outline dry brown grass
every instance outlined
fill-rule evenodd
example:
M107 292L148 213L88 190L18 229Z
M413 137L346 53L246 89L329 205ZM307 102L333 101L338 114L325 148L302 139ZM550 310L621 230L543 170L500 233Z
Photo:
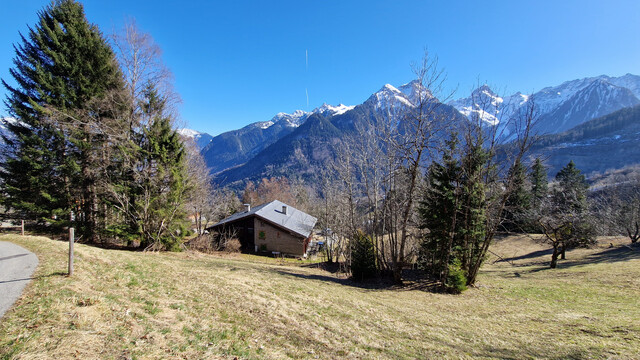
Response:
M547 269L550 254L543 254L544 248L527 238L513 238L497 241L491 251L508 261L495 262L498 258L492 255L483 269L478 286L458 296L431 293L412 289L357 285L321 270L270 261L257 262L251 257L206 255L195 253L145 253L107 250L77 244L75 276L71 279L60 274L66 269L66 244L39 237L8 236L0 239L12 241L35 252L41 261L35 277L18 303L0 322L0 357L9 359L92 358L122 359L201 358L384 358L546 358L550 359L581 358L637 358L640 351L640 249L632 250L620 245L618 240L605 239L602 248L572 250L556 270Z

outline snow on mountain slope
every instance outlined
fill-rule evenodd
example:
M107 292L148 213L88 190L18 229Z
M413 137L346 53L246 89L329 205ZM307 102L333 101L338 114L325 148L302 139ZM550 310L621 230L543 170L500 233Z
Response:
M209 134L203 133L192 129L182 128L177 130L177 133L184 137L189 139L193 139L197 145L199 149L203 149L211 140L214 137Z
M185 137L190 138L194 138L201 135L201 133L192 129L182 128L177 130L177 133Z
M484 85L473 91L470 97L450 102L449 105L453 106L470 119L478 119L488 125L494 126L497 125L502 117L502 108L504 103L504 99L493 92L488 85Z
M407 96L398 89L393 86L389 84L385 84L381 89L370 97L370 100L375 101L375 110L388 109L402 105L409 107L415 107L407 98Z
M327 118L348 112L355 107L341 104L337 106L324 104L310 112L299 110L290 113L280 112L268 121L255 122L240 129L223 133L213 138L207 146L202 150L205 160L213 173L215 173L244 164L270 145L287 135L306 123L307 119L314 114L320 114Z
M539 133L558 133L568 130L589 120L612 113L623 108L634 106L640 102L629 89L613 85L603 78L598 78L583 89L577 92L570 98L548 113L541 115L538 126Z
M512 140L512 127L507 123L512 119L517 118L525 110L525 106L532 100L535 105L539 116L538 129L542 133L556 133L594 118L617 110L621 108L634 105L640 91L640 76L628 74L617 78L603 75L595 77L567 81L557 86L547 87L530 96L524 95L519 92L503 98L494 93L486 84L482 86L472 92L471 96L448 102L470 119L480 119L488 126L498 126L497 133L502 135L502 141Z
M433 98L432 94L426 89L422 85L419 81L415 80L397 88L392 85L386 84L378 91L369 97L364 104L372 105L375 110L390 115L398 115L407 108L414 108L419 105L420 101Z
M300 126L308 117L311 113L300 110L296 110L290 114L282 112L275 115L270 121L266 122L259 122L254 124L260 124L260 127L264 129L269 128L263 126L267 123L271 123L271 125L277 124L281 124L285 126L294 128Z
M636 97L640 100L640 76L631 74L627 74L616 78L614 77L602 76L605 78L612 84L621 87L629 89L634 95Z
M317 108L312 111L314 113L319 113L325 115L329 114L331 116L339 115L343 114L348 111L352 110L355 106L347 106L343 104L339 104L338 106L333 106L325 103L322 106Z
M276 124L280 124L288 127L295 128L303 124L310 115L318 113L327 116L331 116L340 115L354 108L354 106L348 106L341 104L334 106L326 103L310 112L308 112L301 110L296 110L291 114L282 112L278 113L269 121L254 123L248 126L258 127L262 129L266 129Z

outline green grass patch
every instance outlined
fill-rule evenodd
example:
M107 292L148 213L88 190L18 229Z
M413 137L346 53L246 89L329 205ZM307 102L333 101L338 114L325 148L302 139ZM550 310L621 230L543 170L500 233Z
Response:
M77 259L74 277L65 277L67 244L40 237L3 236L0 240L9 240L36 253L40 261L34 280L27 287L22 297L0 322L0 359L47 358L120 358L161 359L167 358L280 359L284 358L357 359L473 358L544 359L634 359L640 352L640 262L639 249L629 251L617 241L615 248L602 247L569 251L556 270L547 269L549 256L537 252L545 249L526 238L512 238L495 242L491 251L507 261L491 256L482 270L477 286L457 295L434 294L420 290L419 283L409 283L403 288L361 287L335 275L315 268L312 261L272 258L248 255L205 255L197 253L152 253L109 250L76 244Z

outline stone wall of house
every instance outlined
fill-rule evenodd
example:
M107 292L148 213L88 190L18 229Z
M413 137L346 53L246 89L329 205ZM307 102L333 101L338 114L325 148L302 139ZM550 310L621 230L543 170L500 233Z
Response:
M266 250L269 252L276 251L285 254L300 256L304 255L304 239L298 236L292 235L291 233L275 227L268 223L255 217L254 228L254 241L259 251L262 245L266 246Z

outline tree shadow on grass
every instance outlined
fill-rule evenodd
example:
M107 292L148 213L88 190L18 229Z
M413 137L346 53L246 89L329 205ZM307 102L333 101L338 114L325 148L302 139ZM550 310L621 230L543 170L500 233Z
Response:
M623 245L617 246L587 255L583 258L571 259L571 252L567 252L567 260L558 260L558 269L562 269L598 263L612 263L640 259L640 245L636 244L631 245ZM531 270L530 272L537 272L549 269L554 270L549 267L550 258L549 261L545 262L545 266L538 269Z
M567 261L562 261L559 263L561 268L567 268L595 263L612 263L638 259L640 259L640 246L634 245L635 246L621 245L591 254L590 254L583 258Z
M362 289L368 291L388 290L407 291L416 290L433 292L438 289L437 282L430 280L422 279L411 272L402 274L404 281L402 285L395 284L391 278L383 276L373 278L362 281L356 281L350 278L341 278L333 276L316 274L304 274L281 269L276 271L278 274L309 280L316 280L333 283L345 286Z
M640 244L634 244L632 245L623 245L615 247L610 248L600 252L588 255L583 261L588 263L595 262L610 262L625 261L635 259L640 259Z
M36 276L32 277L16 279L6 280L0 281L0 284L24 281L38 280L39 279L52 277L59 276L67 276L68 274L69 273L57 271L59 272L54 272L49 274Z
M277 270L276 272L282 275L295 277L297 278L309 280L316 280L333 283L341 285L355 287L364 289L373 290L385 289L391 286L385 282L372 280L366 280L361 282L357 282L349 278L339 278L334 276L315 274L306 274L285 270Z
M519 256L507 258L499 259L501 260L496 261L496 263L501 262L511 262L521 260L525 260L532 259L547 255L551 255L553 253L553 249L548 249L544 250L534 251L533 252Z

